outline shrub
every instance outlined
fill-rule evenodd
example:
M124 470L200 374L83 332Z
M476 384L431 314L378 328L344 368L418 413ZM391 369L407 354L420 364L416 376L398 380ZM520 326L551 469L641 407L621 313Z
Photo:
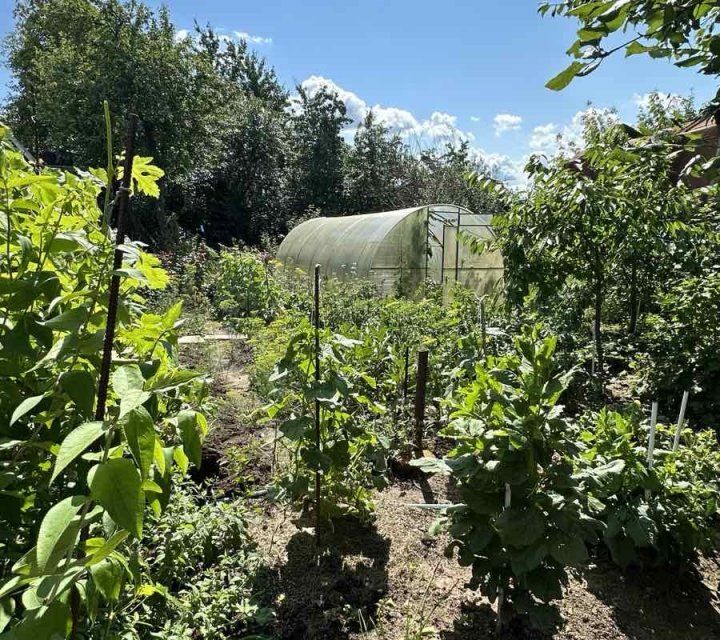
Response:
M562 596L562 586L568 579L567 567L580 567L588 557L584 540L596 540L599 523L588 516L580 487L573 477L572 457L575 447L558 401L572 374L559 372L554 361L555 337L540 339L539 328L524 331L515 341L515 353L498 358L489 355L486 363L477 363L474 379L459 389L453 400L452 422L440 433L458 442L444 461L422 460L414 463L425 470L449 473L457 485L462 502L448 509L442 524L447 526L461 564L472 567L471 588L480 587L492 602L503 592L505 603L517 613L527 616L532 626L544 626L556 619L556 612L549 602Z
M672 449L675 429L658 423L653 467L648 469L647 456L648 429L641 425L639 411L626 415L604 409L598 413L587 414L581 421L580 439L584 448L576 460L577 476L589 498L589 504L596 516L606 524L602 537L614 561L623 567L643 561L653 563L675 563L692 558L699 552L706 552L714 548L718 541L717 525L718 521L720 456L715 435L712 431L693 432L685 429L682 445L674 453Z

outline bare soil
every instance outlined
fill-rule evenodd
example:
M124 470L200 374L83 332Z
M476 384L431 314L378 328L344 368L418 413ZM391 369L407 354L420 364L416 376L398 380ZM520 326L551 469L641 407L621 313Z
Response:
M278 613L271 632L283 640L319 639L416 640L472 640L495 637L495 608L480 594L464 588L470 572L443 554L448 541L444 536L432 537L426 532L436 515L416 505L447 501L449 491L445 478L417 478L395 481L376 497L376 518L370 527L350 522L336 523L334 530L322 531L319 553L313 530L296 514L261 499L253 500L255 515L250 522L250 534L267 561L268 570L261 580L265 599ZM602 556L580 576L572 577L558 606L565 622L561 629L543 634L517 626L504 633L506 638L577 640L720 640L719 562L714 558L702 558L695 564L675 569L632 570L623 572ZM219 406L213 432L206 443L204 457L210 469L203 474L216 488L253 495L271 480L273 426L260 423L250 412L260 404L249 389L242 367L247 358L224 354L215 372L214 395ZM238 451L243 452L243 460L238 465Z

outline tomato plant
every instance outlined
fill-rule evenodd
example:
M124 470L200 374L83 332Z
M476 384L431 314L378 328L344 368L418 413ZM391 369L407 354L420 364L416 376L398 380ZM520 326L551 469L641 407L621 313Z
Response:
M318 470L322 475L321 518L326 520L347 513L366 520L373 512L371 488L384 486L388 444L385 438L369 426L369 421L386 413L387 408L371 399L377 383L373 377L353 366L349 356L355 348L361 347L362 342L323 330L319 380L315 379L314 332L306 321L288 343L287 350L270 379L275 385L272 404L268 407L269 416L280 420L279 431L290 455L289 470L279 478L279 497L286 497L296 504L309 505L314 475ZM320 429L318 446L314 418L316 399L319 404Z

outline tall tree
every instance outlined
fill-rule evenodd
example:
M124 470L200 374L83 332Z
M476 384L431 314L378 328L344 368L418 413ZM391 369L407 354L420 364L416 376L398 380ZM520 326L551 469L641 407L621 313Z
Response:
M292 119L292 145L294 150L291 189L296 213L303 214L310 209L316 209L325 215L333 215L341 212L343 208L344 158L348 148L341 134L344 127L351 122L344 103L337 95L324 87L311 96L302 86L297 86L298 95Z
M404 184L406 180L407 151L398 135L390 135L387 128L377 121L374 112L370 110L356 132L353 145L347 155L347 212L368 212L388 210L402 207L407 204L404 200Z

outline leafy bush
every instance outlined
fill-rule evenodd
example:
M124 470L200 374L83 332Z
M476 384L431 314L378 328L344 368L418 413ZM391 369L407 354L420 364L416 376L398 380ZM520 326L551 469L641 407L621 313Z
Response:
M647 468L647 428L641 425L638 412L626 415L604 409L600 412L586 415L581 422L580 438L584 449L576 460L577 476L589 498L589 503L596 516L606 523L603 538L614 561L623 567L643 561L655 563L671 563L692 558L699 552L706 552L714 548L718 541L717 526L718 522L720 454L715 434L711 431L694 432L685 430L682 444L675 453L672 449L675 429L658 423L653 467Z
M458 442L445 460L421 460L414 463L426 470L449 473L457 485L462 503L449 508L443 521L453 539L450 549L457 548L459 563L472 567L471 588L480 587L492 602L503 592L506 603L517 613L526 615L533 626L542 626L555 620L556 612L549 602L562 596L562 586L568 580L567 567L581 566L587 558L586 541L596 540L599 523L587 515L582 493L572 474L575 445L568 436L570 431L558 401L572 374L558 372L554 359L555 337L541 338L536 327L515 339L515 353L500 357L489 356L486 364L477 363L475 379L459 389L453 401L452 422L440 433Z
M119 613L113 629L118 636L129 640L161 637L170 640L192 637L201 637L208 640L219 640L258 630L272 618L272 612L260 606L255 589L259 573L265 567L248 536L246 525L247 513L241 501L227 502L216 499L201 503L196 489L187 485L174 493L166 511L153 524L138 547L132 583L128 583L117 606ZM138 598L138 591L150 591L150 585L157 593L151 598Z
M280 290L270 272L269 257L251 252L232 249L220 251L218 263L215 267L216 277L214 300L217 310L222 317L241 317L258 316L268 320L272 318L279 303Z
M146 313L144 291L164 287L168 279L158 260L130 241L123 244L119 307L109 399L106 414L93 421L108 305L108 293L115 248L108 225L109 210L101 211L97 204L103 185L112 184L115 169L95 170L81 177L66 171L35 171L9 143L7 129L0 126L0 224L4 249L0 269L1 344L0 443L0 630L6 628L17 639L63 636L100 602L110 603L115 599L128 563L121 546L127 538L141 539L147 506L158 514L170 497L174 467L185 472L191 462L199 466L201 442L207 428L204 416L193 409L203 398L203 385L196 374L176 365L177 325L182 307L177 303L163 316ZM135 162L132 179L135 192L155 193L162 172L148 164L147 158Z
M720 361L717 356L720 351L720 333L716 323L708 319L720 317L720 273L715 268L700 275L686 278L673 285L667 294L658 299L658 311L647 318L648 331L645 338L648 356L639 358L642 371L650 389L656 393L679 395L686 390L693 390L695 404L702 405L704 413L714 418L720 414Z
M367 520L373 509L370 489L384 485L388 443L367 423L372 419L385 413L386 408L372 400L373 389L377 386L375 379L352 365L349 354L363 343L324 331L321 336L320 379L315 381L314 331L306 321L292 338L270 381L276 384L268 410L270 418L281 418L279 430L291 456L289 469L279 480L280 496L286 496L296 504L308 505L313 491L315 472L320 471L322 479L321 517L327 519L348 513ZM316 400L320 408L320 434L316 436L314 415Z

